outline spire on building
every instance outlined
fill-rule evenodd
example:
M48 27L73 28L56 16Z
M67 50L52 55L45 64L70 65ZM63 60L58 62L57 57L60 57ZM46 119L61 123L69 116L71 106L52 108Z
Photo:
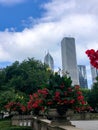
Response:
M53 69L54 71L54 62L52 57L49 52L45 55L44 62L44 63L48 65L52 71Z

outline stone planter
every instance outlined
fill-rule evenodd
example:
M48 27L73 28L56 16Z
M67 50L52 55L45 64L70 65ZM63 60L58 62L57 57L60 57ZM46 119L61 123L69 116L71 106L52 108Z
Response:
M63 113L65 114L62 115L58 113L57 109L49 109L47 116L47 118L51 120L51 124L56 125L72 125L70 121L70 117L74 114L73 111L69 110L65 110L67 111Z

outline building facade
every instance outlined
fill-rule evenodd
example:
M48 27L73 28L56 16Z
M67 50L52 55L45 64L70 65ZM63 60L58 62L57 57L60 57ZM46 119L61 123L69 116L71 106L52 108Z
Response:
M63 72L67 73L65 72L69 73L69 77L70 76L72 80L72 84L74 85L78 85L79 83L78 71L77 66L76 52L75 43L75 39L74 38L66 37L61 41L61 48L62 62L62 66Z
M93 83L96 82L96 78L98 75L98 69L94 68L91 64L91 69L92 81Z
M52 57L49 53L49 52L45 55L44 62L44 63L48 65L51 70L54 71L54 61Z
M86 67L85 65L78 65L78 71L79 79L79 83L81 88L88 88L87 81Z

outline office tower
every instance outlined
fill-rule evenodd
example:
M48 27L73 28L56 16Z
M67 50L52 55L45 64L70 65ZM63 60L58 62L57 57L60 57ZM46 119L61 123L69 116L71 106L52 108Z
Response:
M54 62L52 57L49 53L49 52L45 55L44 62L44 63L48 65L52 71L53 69L54 71Z
M79 79L79 83L81 88L88 88L87 81L86 69L85 65L78 65L78 71Z
M71 77L72 81L73 81L72 84L74 85L78 85L79 84L79 80L77 67L76 52L75 43L75 39L74 38L66 37L61 41L61 46L62 60L62 66L63 72L66 72L64 73L68 72L70 77Z
M96 82L96 78L98 75L98 69L94 68L91 64L91 69L92 81L93 83Z

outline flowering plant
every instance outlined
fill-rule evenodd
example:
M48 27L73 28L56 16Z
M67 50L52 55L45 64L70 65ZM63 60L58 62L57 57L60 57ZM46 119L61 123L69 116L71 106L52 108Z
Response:
M26 107L19 102L9 102L5 107L9 112L14 111L19 112L17 113L21 114L26 112Z
M34 95L30 95L30 99L27 106L28 110L31 111L32 109L33 113L34 114L38 114L40 110L44 111L45 109L46 100L44 99L46 99L48 94L49 94L48 91L48 89L46 88L42 89L40 89L35 93L32 94Z
M91 108L85 100L83 96L79 86L78 85L74 86L72 86L72 82L70 77L67 77L67 75L63 76L61 76L57 73L50 75L50 77L47 86L42 89L38 89L37 92L36 92L29 96L30 97L28 102L27 105L28 106L25 106L22 104L18 102L9 102L5 107L9 112L14 111L16 111L20 113L18 114L29 112L34 112L32 113L38 115L39 113L39 111L46 112L51 108L56 108L59 114L65 114L61 112L63 112L69 110L67 109L71 109L77 112L87 111L91 109Z
M36 109L37 111L41 110L43 111L47 110L47 112L49 108L57 108L58 112L60 108L64 107L65 110L69 109L73 109L73 110L78 112L90 110L91 109L87 102L85 101L79 86L78 85L74 86L70 85L72 84L71 78L66 76L62 76L62 77L56 73L55 75L51 75L49 81L48 86L43 89L41 91L41 89L37 91L37 92L32 95L30 95L30 101L28 103L28 108L29 110L33 110L35 114Z
M96 51L93 49L89 49L91 50L87 50L86 53L88 56L90 60L91 65L95 67L97 70L98 68L98 50Z

